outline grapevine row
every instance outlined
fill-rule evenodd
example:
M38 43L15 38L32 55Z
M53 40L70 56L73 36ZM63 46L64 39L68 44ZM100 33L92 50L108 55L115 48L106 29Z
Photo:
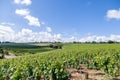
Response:
M66 44L63 48L62 50L58 50L47 52L42 53L44 54L38 54L25 56L11 59L0 60L0 80L41 80L39 79L48 80L68 80L70 76L71 73L67 71L67 68L71 68L71 67L75 68L79 70L80 68L79 64L84 64L90 69L95 69L104 71L107 74L112 76L116 76L120 75L120 45L118 44L80 44Z

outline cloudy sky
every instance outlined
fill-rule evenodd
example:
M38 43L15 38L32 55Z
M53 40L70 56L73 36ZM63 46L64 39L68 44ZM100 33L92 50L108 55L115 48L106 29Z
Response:
M120 0L1 0L0 5L0 41L5 41L20 42L49 41L79 41L83 42L88 41L107 41L109 40L120 41Z

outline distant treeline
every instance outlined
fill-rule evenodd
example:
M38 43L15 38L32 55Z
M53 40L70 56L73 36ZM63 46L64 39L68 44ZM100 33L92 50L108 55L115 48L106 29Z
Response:
M54 44L59 43L109 43L107 44L116 43L120 43L120 42L111 40L107 40L109 41L102 41L96 42L98 41L94 41L90 42L92 41L81 42L77 41L69 42L56 42L58 41L54 42L25 42L28 43L34 43L32 44L37 43L47 43L51 44L56 43ZM8 41L4 42L0 42L1 43L17 43L15 42L11 42Z
M62 43L60 42L55 42L57 41L53 42L12 42L6 41L4 42L0 41L0 43L32 43L30 44L39 43Z
M97 43L102 44L109 44L120 43L120 42L109 40L106 42L102 41L98 42L94 41L90 42L79 42L73 41L73 43L80 43L83 44L81 43L85 44L83 43L87 44L85 43L97 44Z

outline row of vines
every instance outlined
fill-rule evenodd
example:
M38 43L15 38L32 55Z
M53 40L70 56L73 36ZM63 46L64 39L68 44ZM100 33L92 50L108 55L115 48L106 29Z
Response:
M48 52L44 52L43 54L37 54L20 57L9 59L0 60L0 80L67 80L71 77L70 76L71 73L67 71L67 68L75 68L79 70L80 68L79 64L84 64L90 69L95 69L104 71L107 74L111 76L115 77L120 75L120 45L118 44L66 44L63 48L62 50L56 50Z

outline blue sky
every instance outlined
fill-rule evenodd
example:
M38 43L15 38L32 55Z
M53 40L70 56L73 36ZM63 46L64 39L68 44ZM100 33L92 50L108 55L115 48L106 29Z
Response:
M92 40L99 41L104 41L111 40L120 41L120 0L1 0L0 5L0 33L0 40L3 41L8 41L23 42L42 41L55 41L59 40L66 41L75 41L73 40L85 42L86 41L94 41Z

